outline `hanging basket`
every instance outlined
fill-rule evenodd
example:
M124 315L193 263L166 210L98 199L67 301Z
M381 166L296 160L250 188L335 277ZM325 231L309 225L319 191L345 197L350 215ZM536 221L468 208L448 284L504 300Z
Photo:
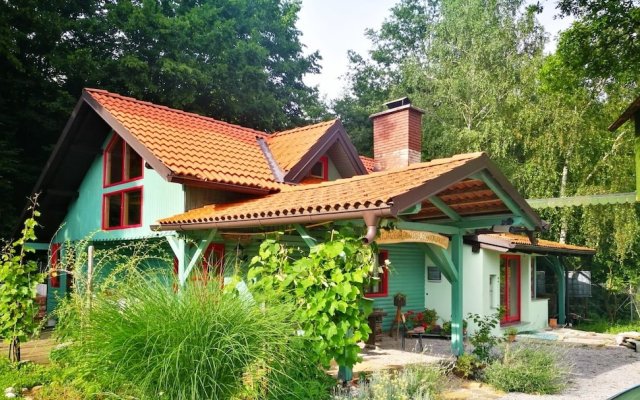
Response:
M393 301L394 306L398 307L402 307L406 306L406 295L401 293L399 293L394 296L394 303Z

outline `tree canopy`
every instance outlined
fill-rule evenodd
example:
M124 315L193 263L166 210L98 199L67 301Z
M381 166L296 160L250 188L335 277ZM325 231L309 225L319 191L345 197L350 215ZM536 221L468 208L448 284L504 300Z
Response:
M318 72L319 54L303 55L300 33L295 27L300 1L274 0L206 0L192 1L156 0L64 1L0 1L0 83L3 93L0 99L0 123L3 133L0 143L0 191L2 199L12 199L3 205L0 216L5 232L15 225L15 216L32 188L83 87L96 87L262 130L277 130L316 118L324 112L316 90L302 83L303 74Z

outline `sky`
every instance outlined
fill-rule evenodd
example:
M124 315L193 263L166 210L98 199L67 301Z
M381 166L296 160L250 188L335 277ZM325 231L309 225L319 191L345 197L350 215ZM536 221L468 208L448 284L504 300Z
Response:
M308 85L318 86L321 94L329 100L337 98L341 95L344 85L344 76L348 70L347 51L351 49L364 56L370 48L370 42L365 36L365 29L370 28L378 29L389 14L389 9L400 0L303 0L297 27L302 32L301 41L306 47L304 51L308 54L318 50L323 58L320 63L322 67L321 74L307 75L304 80ZM551 37L545 51L552 52L555 47L558 32L570 26L571 20L554 18L556 13L555 6L555 1L545 0L539 0L543 7L543 13L537 17Z

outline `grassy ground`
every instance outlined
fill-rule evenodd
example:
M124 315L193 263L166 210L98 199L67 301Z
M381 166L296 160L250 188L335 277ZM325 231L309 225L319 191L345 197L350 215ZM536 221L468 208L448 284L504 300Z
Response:
M613 323L605 320L598 320L594 321L582 322L576 326L574 326L574 329L599 333L616 334L623 332L634 331L640 331L640 321L621 321Z

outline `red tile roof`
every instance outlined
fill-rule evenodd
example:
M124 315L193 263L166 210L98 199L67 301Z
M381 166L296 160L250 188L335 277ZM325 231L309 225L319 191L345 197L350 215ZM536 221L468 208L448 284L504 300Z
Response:
M267 142L270 150L281 169L286 173L301 160L311 147L317 143L328 131L332 127L337 123L336 119L316 124L280 132L274 134L269 137Z
M578 251L588 253L595 253L595 249L587 247L561 243L543 239L538 239L536 245L532 244L528 236L519 234L509 233L496 233L492 234L488 234L478 235L479 241L482 241L483 237L504 240L517 249L518 246L530 246L545 249L552 249L563 250Z
M259 225L258 219L276 219L291 216L315 216L362 210L389 210L394 199L443 175L482 157L486 157L485 153L460 154L449 158L414 164L404 168L371 173L371 174L317 184L283 187L282 191L265 197L228 204L218 204L192 210L182 214L160 220L160 225L223 223L256 220L255 225Z
M360 155L359 157L365 167L368 172L373 172L375 168L375 160L372 158Z

